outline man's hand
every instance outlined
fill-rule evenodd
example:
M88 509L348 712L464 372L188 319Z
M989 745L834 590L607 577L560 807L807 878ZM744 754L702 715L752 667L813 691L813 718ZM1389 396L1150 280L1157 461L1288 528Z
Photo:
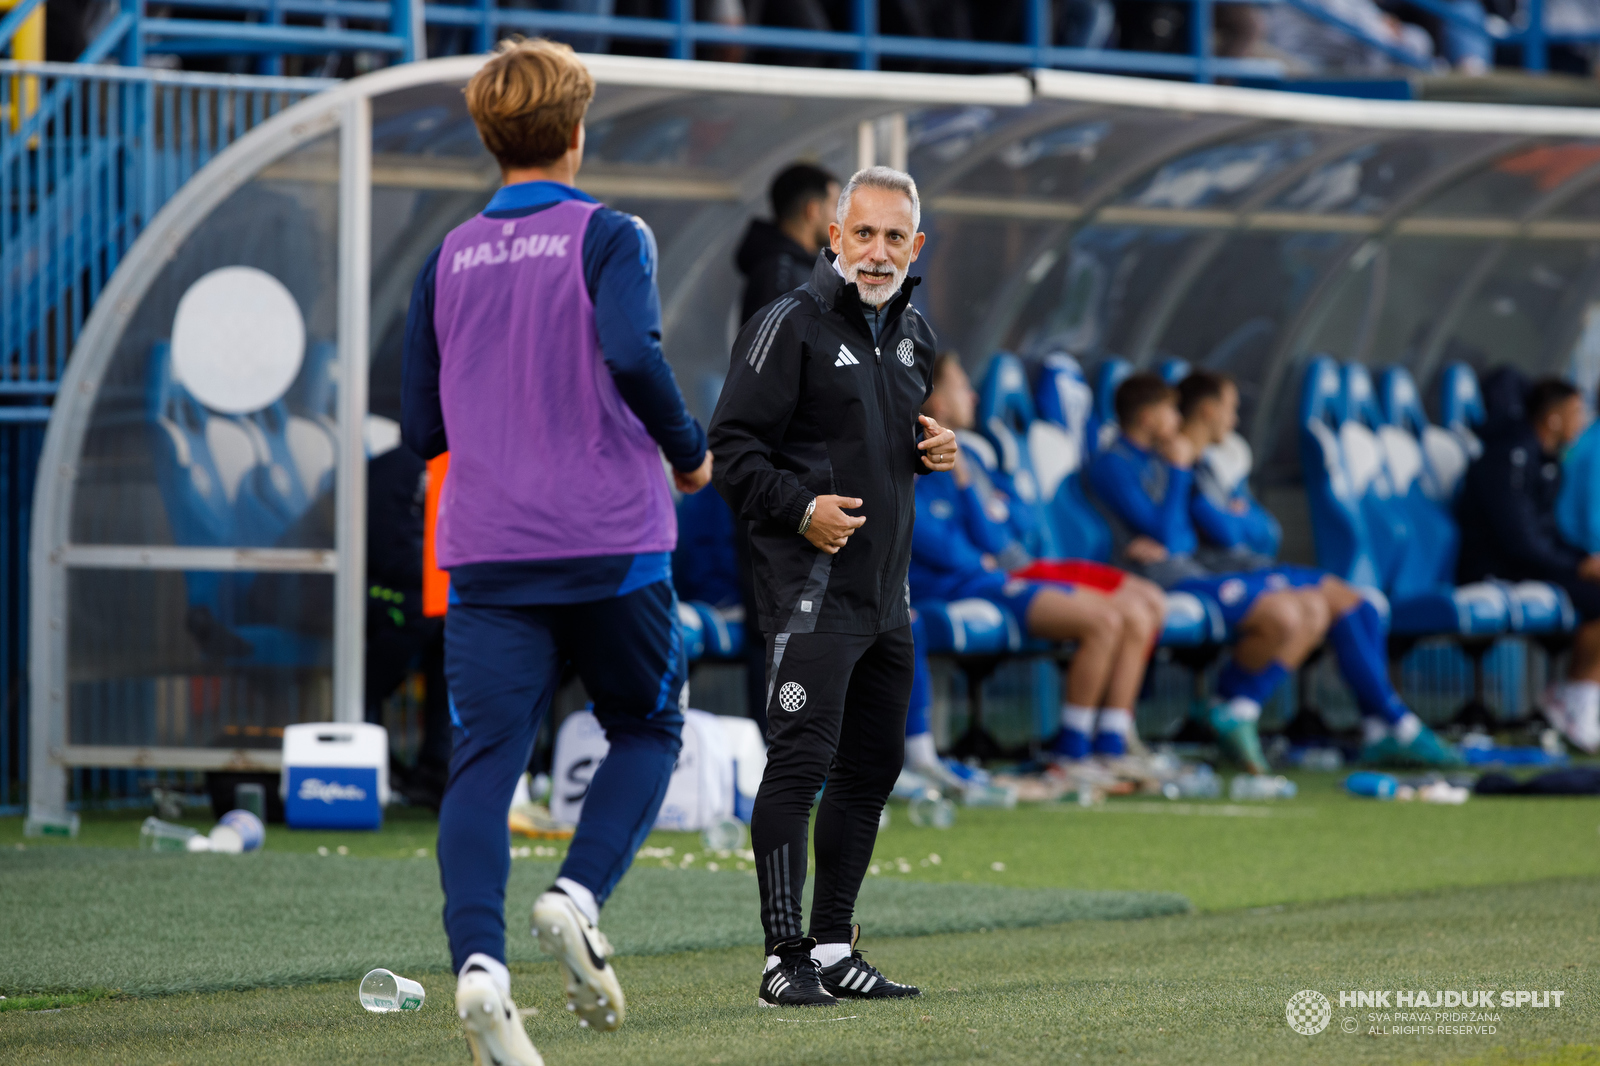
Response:
M710 482L712 473L713 459L711 451L707 448L703 461L697 469L687 473L673 469L674 483L679 492L686 495L696 493Z
M804 537L814 546L827 554L836 554L846 543L849 537L866 522L865 516L853 516L845 513L845 509L856 509L862 507L862 499L830 495L816 496L816 506Z
M1163 455L1169 464L1180 469L1187 469L1193 466L1197 456L1195 447L1192 441L1182 433L1177 433L1165 445L1162 450Z
M1585 581L1600 582L1600 554L1590 554L1578 565L1578 576Z
M1130 561L1142 565L1148 565L1164 561L1168 556L1168 551L1162 544L1150 537L1140 535L1135 537L1125 546L1124 554Z
M929 470L938 472L951 470L955 465L958 448L954 431L942 428L932 417L924 415L918 417L923 426L925 439L916 446L925 453L921 459Z

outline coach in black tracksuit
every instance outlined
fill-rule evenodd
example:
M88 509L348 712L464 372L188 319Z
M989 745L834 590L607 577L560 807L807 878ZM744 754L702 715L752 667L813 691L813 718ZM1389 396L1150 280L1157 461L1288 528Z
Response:
M880 813L900 770L913 664L907 573L911 550L915 474L954 465L955 437L918 413L931 389L935 334L909 301L916 280L903 276L922 238L916 231L915 185L901 173L874 167L855 176L840 197L844 226L834 226L834 250L820 254L808 282L760 310L742 329L708 434L717 488L749 530L759 622L768 642L768 762L751 821L768 955L761 1002L773 1005L833 1002L832 995L907 995L916 990L886 980L850 950L853 905L874 846ZM808 815L813 798L826 781L816 827L817 873L809 939L802 932L800 902L806 869Z

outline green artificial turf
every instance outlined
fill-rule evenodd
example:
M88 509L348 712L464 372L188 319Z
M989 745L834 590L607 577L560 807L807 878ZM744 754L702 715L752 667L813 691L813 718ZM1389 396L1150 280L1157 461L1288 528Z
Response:
M1204 911L1471 885L1510 883L1545 877L1600 875L1600 797L1474 797L1458 808L1348 797L1341 788L1342 774L1292 774L1301 792L1293 801L1233 805L1223 801L1172 804L1158 798L1115 800L1087 811L1071 803L1004 810L961 808L951 830L911 826L904 804L891 804L891 826L879 836L875 857L880 878L1014 887L1177 892ZM437 823L425 812L393 808L381 833L308 832L268 827L267 851L308 853L345 846L352 858L433 856ZM80 844L129 848L137 844L140 815L85 814ZM708 857L696 835L656 833L647 845L674 848L673 866L692 853L691 869L703 868ZM71 847L70 843L22 839L20 819L0 819L0 852L23 842L29 849ZM560 842L518 841L524 845L565 850ZM194 818L190 824L209 829L210 818ZM645 858L638 865L659 867L663 859ZM910 871L899 873L901 857Z
M405 973L445 969L449 964L439 916L443 901L434 861L339 858L271 853L243 856L162 854L78 848L0 851L0 892L13 919L0 925L0 992L56 992L106 988L141 994L289 985L358 975L377 965ZM1189 902L1174 894L1005 888L993 885L894 883L880 876L863 887L857 917L877 937L1037 925L1084 919L1130 918L1186 912ZM761 944L755 874L644 867L630 873L606 908L604 928L619 953L632 955ZM550 862L515 861L507 898L509 959L529 963L540 957L525 924L533 899L553 881L558 868Z
M829 1063L886 1066L956 1063L1347 1064L1471 1063L1486 1066L1591 1066L1600 1060L1600 878L1571 879L1165 918L872 941L870 958L892 976L921 983L923 998L812 1012L757 1010L753 1004L760 956L746 947L624 959L618 965L629 999L629 1021L615 1035L580 1031L562 1010L557 978L550 962L512 964L518 1003L539 1008L528 1029L551 1066ZM468 1062L451 1008L452 981L443 975L422 975L429 1002L416 1015L368 1015L357 1006L354 980L293 988L100 1000L50 1013L0 1013L0 1063L73 1063L427 1064ZM1338 990L1562 989L1561 1009L1503 1009L1494 1035L1369 1035L1368 1012L1338 1007ZM1315 1037L1296 1034L1284 1022L1285 1001L1302 988L1334 998L1333 1025ZM1343 1032L1346 1017L1357 1020L1357 1034Z

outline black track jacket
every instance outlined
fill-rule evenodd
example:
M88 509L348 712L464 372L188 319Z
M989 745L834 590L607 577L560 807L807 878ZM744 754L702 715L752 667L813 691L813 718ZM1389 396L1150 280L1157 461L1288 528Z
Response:
M931 389L936 336L909 300L918 279L911 277L884 310L876 343L855 286L844 283L826 250L817 259L809 281L758 311L743 327L735 343L728 374L708 432L716 488L748 530L760 628L765 634L821 632L872 635L909 624L908 569L915 509L913 477L923 471L919 412ZM811 499L824 493L861 498L866 521L835 556L820 551L796 531Z

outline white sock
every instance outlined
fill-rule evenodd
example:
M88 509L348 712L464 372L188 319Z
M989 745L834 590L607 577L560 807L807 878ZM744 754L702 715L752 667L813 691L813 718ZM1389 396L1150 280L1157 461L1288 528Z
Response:
M579 909L592 924L597 924L599 911L598 905L591 891L571 879L564 877L558 877L555 882L555 886L559 888L572 899Z
M1409 745L1420 733L1424 725L1413 712L1408 712L1391 726L1395 739L1402 745Z
M1261 712L1261 705L1255 700L1242 696L1237 696L1228 701L1225 707L1225 711L1234 721L1249 722L1258 722Z
M518 779L511 803L512 808L532 802L529 785L529 775L525 772Z
M1600 709L1600 683L1589 681L1569 681L1562 685L1562 697L1564 702L1573 709L1586 714L1593 714L1595 709Z
M1377 744L1390 735L1389 723L1380 716L1374 715L1362 717L1363 743L1370 745Z
M767 955L763 973L769 972L778 965L781 960L777 955Z
M1092 734L1096 715L1095 709L1071 704L1064 704L1061 709L1061 720L1064 728L1086 735Z
M939 766L940 762L931 731L907 737L905 741L905 764L910 769L917 770Z
M819 944L811 950L811 956L821 967L827 968L850 956L850 945L846 943L829 943L827 944Z
M509 998L509 971L505 964L483 953L475 953L469 956L458 977L465 974L468 969L478 967L488 972L497 990L504 996Z
M1097 733L1112 733L1121 737L1125 740L1130 737L1133 732L1133 717L1130 710L1117 708L1102 708L1099 713L1096 725Z

